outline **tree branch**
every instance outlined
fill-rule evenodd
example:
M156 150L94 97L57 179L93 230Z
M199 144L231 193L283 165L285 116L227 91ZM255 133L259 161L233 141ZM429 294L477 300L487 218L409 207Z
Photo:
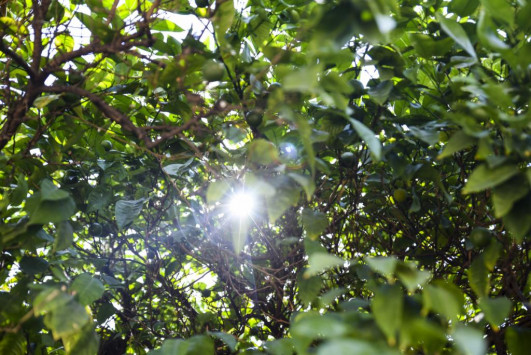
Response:
M147 144L150 141L149 138L142 129L134 125L128 117L124 114L108 104L99 96L87 90L74 86L46 86L38 88L43 92L56 93L64 93L69 92L86 98L92 102L104 115L113 121L121 125L123 129L136 135L139 139Z
M34 79L35 77L35 73L25 60L15 52L8 47L6 45L3 41L4 40L0 40L0 51L4 53L6 56L10 58L20 66L21 66L23 70L27 72L30 77L30 79Z

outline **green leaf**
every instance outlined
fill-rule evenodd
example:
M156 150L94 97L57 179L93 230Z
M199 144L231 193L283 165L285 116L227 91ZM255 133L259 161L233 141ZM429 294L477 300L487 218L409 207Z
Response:
M142 198L137 200L121 200L116 203L115 208L115 216L119 230L123 229L133 222L140 213L142 211L143 205L146 199Z
M528 193L529 189L526 179L523 175L519 175L505 183L494 188L492 196L492 200L495 211L495 217L500 218L510 212L515 202L521 199Z
M45 107L50 103L53 101L57 100L62 96L58 94L59 95L50 95L38 97L38 98L34 100L33 104L36 108L41 109Z
M298 184L302 186L307 195L307 199L310 200L315 190L315 184L311 176L304 175L296 173L288 173L288 176L298 183Z
M318 84L318 77L322 70L322 66L318 65L313 65L300 68L292 72L285 77L283 81L284 90L289 91L312 92L314 91Z
M344 265L344 260L334 255L327 253L317 252L309 255L309 265L308 269L304 273L304 277L308 278L321 273L332 268Z
M248 216L237 216L231 220L232 241L233 249L236 254L239 254L243 249L247 240L247 238L250 226L251 220Z
M413 292L420 287L423 287L426 282L430 279L431 273L427 271L423 270L417 270L414 265L412 265L405 263L399 263L396 268L396 273L401 282L405 285L409 292Z
M317 239L326 229L328 226L328 219L325 214L319 211L313 210L309 208L305 208L302 212L301 219L303 227L308 237L313 240Z
M287 209L297 204L300 198L300 190L289 184L284 180L280 179L275 185L273 180L272 184L276 189L276 194L268 198L266 195L267 211L270 222L273 223L281 216L282 216Z
M68 221L64 221L59 223L57 230L57 235L54 241L53 252L69 248L73 242L73 229L71 225Z
M384 355L397 355L401 353L398 350L389 348L383 344L371 341L356 339L335 339L324 343L317 348L317 355L346 355L350 354L363 355L371 355L375 354Z
M275 340L271 341L268 341L265 345L268 354L277 355L293 354L295 350L293 344L293 339L289 338L283 338Z
M531 349L531 329L528 328L511 326L507 328L506 335L506 340L508 347L509 352L513 355L526 355L529 353L529 349Z
M58 189L51 180L46 179L41 182L40 196L42 201L58 201L63 200L70 197L69 193L63 190Z
M217 2L215 13L214 17L211 20L214 27L215 34L218 39L224 39L227 31L230 27L233 21L235 15L235 11L234 4L233 0L226 0L228 1Z
M249 159L253 162L264 165L268 165L279 160L279 155L278 150L274 144L264 139L254 139L249 148Z
M489 282L488 271L486 267L482 256L475 258L470 267L467 271L469 282L472 289L479 297L485 297L488 295L490 284L489 286Z
M97 279L88 274L87 272L76 277L70 288L71 291L75 293L81 304L86 305L90 305L95 301L101 298L105 290L103 284Z
M374 133L367 127L362 123L354 119L348 118L354 129L362 139L371 151L374 160L378 161L381 160L382 152L382 148L381 143Z
M206 195L207 203L212 204L222 199L223 197L230 188L230 184L225 180L219 180L210 183L207 189Z
M483 336L482 332L469 326L458 326L455 332L452 336L457 346L461 351L465 355L485 355L487 348Z
M152 27L151 28L152 30L161 31L177 32L181 32L184 30L183 29L173 22L169 20L165 19L159 19L154 22Z
M72 301L73 297L71 295L64 292L56 288L48 288L38 294L33 303L35 315L42 315L55 310L62 307L68 303Z
M20 355L27 354L27 342L25 337L21 331L17 333L4 333L0 340L0 354L7 355Z
M448 37L441 40L436 40L426 34L420 33L412 33L408 35L410 39L417 52L421 57L429 59L435 56L442 56L446 54L450 50L454 43L452 39Z
M466 33L460 24L452 20L444 18L441 14L437 13L436 16L441 25L441 28L458 44L467 52L474 58L477 59L477 55L471 42Z
M110 203L112 199L112 193L109 187L105 185L98 185L89 193L88 198L88 211L90 212L103 211Z
M398 262L397 258L390 256L392 257L373 257L364 259L372 270L379 273L388 278L392 277L395 271L395 268Z
M20 174L17 178L17 186L12 192L10 196L10 203L15 206L17 206L21 204L27 197L28 191L28 185L26 180L24 176Z
M452 1L448 3L448 11L457 14L462 17L468 16L472 14L476 9L479 5L479 0L452 0Z
M43 258L30 256L23 256L19 263L21 270L25 273L29 275L33 275L41 273L47 270L49 263L45 260Z
M376 322L388 339L388 343L392 346L396 345L397 333L401 326L404 300L402 291L398 285L386 285L380 287L374 292L374 296L371 301L371 308Z
M236 349L237 341L233 335L222 332L212 332L208 331L207 334L215 338L222 340L230 349L233 353Z
M508 1L504 0L480 0L481 4L488 13L491 16L495 19L511 26L513 25L515 16L515 8Z
M307 306L316 299L320 292L322 285L322 280L320 276L312 276L308 278L304 276L304 273L300 273L297 279L298 292L297 295L298 297L305 306Z
M322 315L315 312L302 313L296 316L295 320L290 328L290 333L295 337L302 337L314 339L331 338L338 338L346 334L348 330L348 325L335 315L329 314Z
M96 317L98 324L101 324L105 322L105 321L116 313L116 310L110 301L102 304L98 310Z
M76 209L75 203L68 192L58 189L50 180L43 180L41 183L41 188L40 192L34 195L35 202L32 206L27 206L30 217L29 224L39 224L58 223L69 219L74 213Z
M393 88L393 83L391 80L387 80L381 82L375 87L368 90L369 97L379 105L383 105L387 100Z
M493 22L484 9L482 9L479 17L477 31L478 37L483 45L496 51L505 51L511 48L504 41L497 32L497 26Z
M214 354L214 343L212 339L207 336L202 335L200 336L195 336L185 340L181 339L169 339L165 340L161 348L150 352L147 354L166 355L173 355L177 354L181 355L209 354Z
M453 284L441 282L436 282L431 285L426 286L423 291L423 300L424 304L423 313L427 314L428 310L432 310L442 315L451 320L456 320L458 316L462 313L464 302L464 297L462 291Z
M93 325L89 322L88 324L84 326L82 330L70 335L63 338L63 343L64 343L67 354L86 355L92 355L98 353L99 345L99 338L94 329Z
M51 329L55 340L56 339L70 336L79 332L87 322L89 322L90 318L84 307L75 301L71 301L49 313L44 318L44 322L47 327Z
M442 327L433 321L423 318L417 317L412 320L408 319L403 322L407 324L407 327L402 327L400 334L400 344L416 344L423 349L425 354L433 354L440 353L447 343L446 333Z
M439 154L438 159L442 159L452 155L455 153L467 148L473 145L475 141L475 139L469 136L463 131L461 130L452 135L452 136L444 146L443 151Z
M505 225L508 230L513 238L520 244L526 235L526 234L531 228L531 218L529 218L529 212L531 209L531 193L528 193L524 198L516 202L511 210L511 212L504 216L503 219Z
M480 307L485 314L486 319L491 325L497 329L504 323L510 312L512 307L511 301L504 296L496 298L480 298L478 303Z
M176 176L180 176L183 172L187 170L187 169L193 161L193 157L192 159L190 159L184 163L180 164L171 164L163 167L163 170L169 175Z
M519 170L515 165L504 165L493 168L489 168L486 164L482 164L474 170L469 177L465 186L463 189L463 193L467 194L482 191L497 186L517 174L518 174Z

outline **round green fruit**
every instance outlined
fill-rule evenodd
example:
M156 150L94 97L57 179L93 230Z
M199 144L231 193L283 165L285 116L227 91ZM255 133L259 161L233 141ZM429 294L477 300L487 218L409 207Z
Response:
M79 175L78 171L74 170L68 170L64 178L64 184L66 185L70 185L75 184L79 182Z
M210 290L204 289L206 290L202 290L201 293L202 297L206 298L210 297L212 292L210 291L212 290Z
M203 69L203 75L204 79L211 82L214 81L219 81L223 78L225 71L223 64L215 61L209 61L204 64Z
M103 232L103 228L101 224L96 222L90 225L89 230L90 235L95 236L101 236Z
M108 152L109 151L113 148L113 145L111 141L107 140L103 140L101 143L101 147L102 146L104 150Z
M268 92L270 92L270 93L282 88L282 84L281 84L278 82L274 82L270 84L268 88Z
M263 117L263 113L258 110L254 109L246 113L245 118L247 123L252 127L257 127L262 123Z
M400 203L406 201L407 197L407 192L405 189L399 188L394 191L393 196L394 200L398 203Z
M490 242L493 237L492 232L487 229L482 227L478 227L473 229L470 235L470 239L472 243L473 243L475 247L480 248L486 247Z
M354 154L351 152L345 152L341 154L340 159L340 165L347 167L353 166L356 160Z
M353 79L349 81L349 83L353 90L351 94L350 95L351 98L354 99L360 98L365 92L365 88L362 82L358 80L354 79Z
M84 77L82 73L78 72L70 72L68 78L68 80L69 84L74 85L81 83L84 79Z
M293 9L290 12L290 17L293 23L294 22L298 22L300 20L300 16L298 12L299 11L297 11Z
M449 138L449 135L447 131L440 131L438 137L440 142L444 143L448 142Z
M208 0L195 0L196 6L201 8L208 7L210 5L210 1Z

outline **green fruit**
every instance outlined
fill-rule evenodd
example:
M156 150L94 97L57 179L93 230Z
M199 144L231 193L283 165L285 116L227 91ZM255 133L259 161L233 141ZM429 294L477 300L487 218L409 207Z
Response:
M207 298L211 296L211 290L205 290L207 289L201 291L201 293L202 297Z
M201 8L208 7L210 2L209 0L195 0L196 6Z
M215 61L208 61L204 64L203 69L203 75L204 79L211 82L212 81L219 81L223 78L225 71L223 64Z
M64 101L66 104L71 105L78 103L80 99L80 96L71 92L66 92L62 97Z
M69 185L75 184L78 183L79 179L79 176L78 171L74 170L68 170L64 178L64 184Z
M478 248L482 248L487 246L489 244L493 237L492 232L485 228L481 227L478 227L473 229L469 237L474 246Z
M298 22L300 20L300 16L298 12L296 10L293 9L290 11L290 15L292 22Z
M101 143L101 145L104 149L104 150L108 152L109 151L113 148L113 145L111 141L107 140L103 140Z
M439 23L435 22L431 21L433 22L428 23L427 29L429 33L434 33L440 29L440 27Z
M340 157L340 165L342 166L349 167L353 166L356 160L356 159L353 153L351 152L344 152Z
M448 142L449 138L449 135L447 131L440 131L438 137L440 142L444 143Z
M274 82L270 84L268 88L268 92L270 92L270 93L282 88L282 84L281 84L278 82Z
M351 94L350 93L350 98L355 99L360 98L365 92L365 88L362 82L358 80L354 79L353 79L349 81L349 83L353 90Z
M259 126L262 123L263 115L261 111L254 109L248 112L247 111L245 118L247 122L251 127L255 128Z
M103 232L103 228L102 225L96 222L94 223L92 223L89 228L89 233L93 236L101 236Z
M81 83L84 79L84 77L82 73L76 72L70 72L68 78L68 80L69 84L74 85Z
M393 199L394 197L395 202L400 203L406 201L408 195L406 190L401 188L399 188L395 190L393 194Z

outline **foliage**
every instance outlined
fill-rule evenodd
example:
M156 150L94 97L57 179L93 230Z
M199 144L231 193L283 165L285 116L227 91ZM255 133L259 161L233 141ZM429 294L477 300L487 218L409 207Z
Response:
M3 0L0 21L0 167L0 280L0 353L85 354L266 353L279 354L526 353L530 330L531 147L529 102L531 97L531 2L524 0L347 0L151 1ZM245 192L254 196L231 201Z

